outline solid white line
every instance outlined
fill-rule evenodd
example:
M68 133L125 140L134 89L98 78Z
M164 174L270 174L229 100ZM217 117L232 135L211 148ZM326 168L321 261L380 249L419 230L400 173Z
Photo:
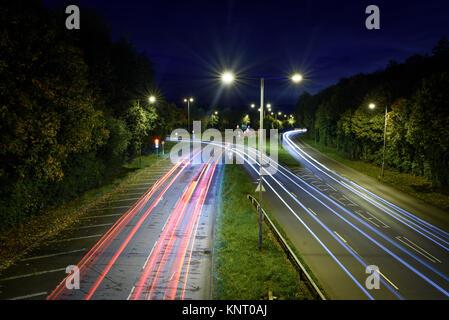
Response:
M9 278L0 279L0 281L6 281L18 279L28 277L40 275L48 273L58 272L61 271L65 271L66 269L66 267L57 269L42 271L33 273L20 275L16 276L8 277Z
M34 297L38 296L47 295L47 292L38 292L40 293L36 293L22 296L11 298L8 300L20 300Z
M87 250L86 248L82 248L82 249L75 250L63 252L52 254L37 256L32 257L28 258L21 259L20 261L28 261L40 259L57 256L62 255L64 255L79 252L85 251Z
M440 260L435 257L413 242L405 237L401 236L397 236L396 239L400 241L412 249L416 252L427 258L429 260L434 263L437 262L442 263ZM401 240L401 238L405 240L411 244L407 244L405 241Z

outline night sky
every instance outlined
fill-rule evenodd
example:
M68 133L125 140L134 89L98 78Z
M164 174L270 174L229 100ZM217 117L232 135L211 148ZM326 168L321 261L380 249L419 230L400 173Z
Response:
M90 0L81 2L103 14L107 23L111 25L113 40L123 36L133 41L139 51L144 51L155 64L157 84L170 102L182 105L182 97L194 96L199 104L218 106L233 105L248 105L259 101L258 81L242 81L230 87L223 87L217 79L222 70L231 70L243 76L287 76L297 70L304 75L305 81L298 85L276 81L266 83L266 101L275 105L293 105L304 90L314 93L336 83L341 78L361 72L371 72L385 67L390 60L402 61L415 53L426 54L443 35L449 36L449 1L378 1L319 1L249 0L245 1L191 0L176 1L170 0L125 1L121 0ZM371 4L379 5L381 21L381 30L366 30L365 25L365 8ZM59 4L63 1L45 0L50 5Z

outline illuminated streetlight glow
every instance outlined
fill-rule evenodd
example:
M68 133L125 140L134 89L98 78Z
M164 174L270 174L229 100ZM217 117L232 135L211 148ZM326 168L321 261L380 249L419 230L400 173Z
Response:
M222 80L223 82L228 84L232 82L233 82L234 78L234 75L233 74L229 72L225 72L222 76Z
M303 78L302 75L298 74L294 74L291 78L292 81L296 83L300 82Z
M374 109L375 108L375 104L371 103L370 102L369 107L370 109Z
M190 102L193 102L194 100L193 96L188 98L184 98L183 100L186 104L187 102L188 110L188 130L190 133Z
M155 96L150 96L149 98L149 102L152 103L154 103L156 100Z

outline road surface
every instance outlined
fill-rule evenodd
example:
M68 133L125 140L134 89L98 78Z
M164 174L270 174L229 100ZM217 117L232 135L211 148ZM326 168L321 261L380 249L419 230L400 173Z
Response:
M303 166L298 172L293 172L279 165L277 173L269 174L264 168L265 201L284 230L319 280L330 297L336 299L447 299L449 295L449 264L449 237L447 226L441 223L437 226L427 221L445 222L444 216L437 219L435 214L428 215L428 220L414 213L407 211L328 169L308 155L293 138L300 131L293 131L283 135L284 146ZM249 149L247 154L239 155L250 160L245 163L245 167L257 185L258 169L256 151ZM379 288L372 287L375 283L372 278L368 278L374 269L379 270Z
M91 211L80 224L40 246L1 275L0 282L0 299L133 299L208 299L210 294L212 232L215 219L215 200L219 187L222 169L219 160L222 154L203 156L200 148L193 151L190 156L173 165L165 159L162 166L149 167L137 182L131 184L126 193L109 202L107 206ZM78 267L79 272L66 273L69 265ZM79 288L73 285L79 275Z

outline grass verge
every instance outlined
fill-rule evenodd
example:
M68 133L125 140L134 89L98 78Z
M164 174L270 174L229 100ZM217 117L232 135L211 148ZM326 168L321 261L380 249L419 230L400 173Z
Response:
M278 143L278 162L282 165L291 168L298 168L301 166L299 162L283 147L282 143ZM270 155L270 138L266 136L266 141L264 151L267 155ZM256 141L255 145L250 145L254 148L258 148L259 143L258 134L256 134ZM245 139L245 145L248 145L248 139Z
M62 205L56 208L50 209L43 214L31 217L28 221L12 228L0 234L0 271L5 269L43 240L49 237L54 236L71 225L76 222L90 209L96 206L100 203L110 199L125 186L133 181L148 167L163 159L162 155L158 157L154 154L142 155L142 168L140 168L138 157L123 165L115 174L104 180L99 187L88 191L79 197L66 202ZM167 151L165 156L168 156L168 152L172 144L165 145Z
M277 299L308 299L312 298L306 287L299 280L298 274L267 227L263 226L263 250L258 250L258 217L254 208L245 195L250 194L254 195L254 187L249 178L239 165L226 165L224 171L224 177L221 188L217 217L216 234L214 245L214 299L226 299L251 300L268 299L269 290Z
M432 186L432 183L427 178L406 173L401 173L392 169L385 169L383 178L380 177L381 168L373 164L362 161L354 161L345 157L335 148L315 143L313 139L302 138L303 141L329 157L343 164L377 180L401 191L424 202L449 212L449 190Z

